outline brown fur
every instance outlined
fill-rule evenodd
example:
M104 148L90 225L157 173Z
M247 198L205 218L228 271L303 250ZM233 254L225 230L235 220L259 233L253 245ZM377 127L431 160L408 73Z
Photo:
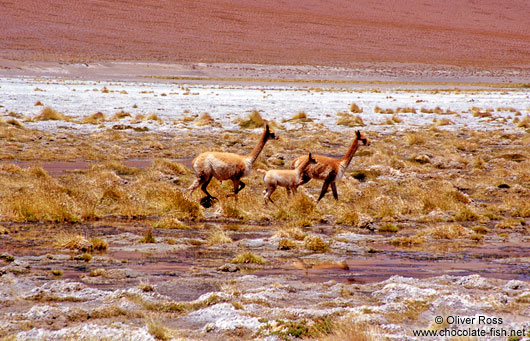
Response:
M307 182L311 179L325 180L318 200L321 200L327 191L328 186L331 185L334 198L338 201L338 194L336 188L336 181L341 179L349 165L359 145L359 141L362 141L364 145L369 145L370 141L363 136L360 131L356 131L354 140L353 141L344 157L338 159L321 155L315 155L314 157L318 163L309 166L303 174L303 184ZM295 168L308 158L304 155L293 160L292 164L292 168Z
M268 201L273 202L270 197L279 185L286 188L288 195L291 189L295 194L298 186L302 183L302 173L306 170L309 165L316 164L317 161L312 157L310 152L307 157L293 170L272 170L266 171L259 169L257 170L265 174L264 179L266 187L264 199L266 205Z
M233 153L221 152L205 152L200 154L193 160L192 165L197 177L194 182L187 190L190 197L195 189L201 186L202 191L206 194L207 202L216 198L209 194L206 188L213 177L219 180L231 180L234 185L234 196L246 186L241 180L241 178L249 175L253 165L263 148L266 142L270 139L276 139L275 133L270 130L267 124L258 143L249 155L245 156Z

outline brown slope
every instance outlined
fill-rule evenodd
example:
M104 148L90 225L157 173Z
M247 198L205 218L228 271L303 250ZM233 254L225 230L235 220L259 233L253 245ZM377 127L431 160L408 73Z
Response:
M80 1L74 6L69 2L58 0L5 0L0 3L0 56L21 59L50 60L99 60L103 59L136 60L238 62L257 63L347 65L354 62L374 61L493 66L528 66L530 62L530 4L527 0L499 1L493 0L374 0L335 0L327 1L305 0L292 1L228 0L181 1L157 0L104 0Z

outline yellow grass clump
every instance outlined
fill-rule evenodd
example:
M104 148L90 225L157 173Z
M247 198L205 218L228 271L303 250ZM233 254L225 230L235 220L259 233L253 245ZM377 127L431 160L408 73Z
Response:
M300 111L289 119L285 119L281 122L292 122L299 123L312 122L313 120L307 116L307 115L304 111Z
M317 252L325 252L329 250L329 243L323 241L321 237L319 236L311 235L307 235L304 240L304 245L306 249Z
M196 126L220 126L222 125L218 122L216 122L210 114L205 112L199 118L196 123Z
M350 112L355 113L363 113L363 109L358 106L357 104L353 103L352 103L350 107Z
M217 229L211 232L210 232L208 236L207 243L209 246L219 244L231 243L233 241L223 230Z
M350 127L363 126L365 126L364 122L360 116L355 116L350 114L346 112L340 112L337 114L340 118L337 121L337 125L342 125Z
M57 120L69 121L69 118L63 114L48 106L42 109L39 115L38 114L35 118L36 121Z
M453 239L461 237L470 234L469 230L461 225L457 224L452 224L448 225L439 225L428 230L427 234L436 239Z
M115 121L123 119L129 117L131 117L131 114L122 110L122 111L115 113L112 118Z
M155 121L159 123L163 123L163 121L159 116L154 113L149 114L146 118L147 121Z
M521 128L530 128L530 117L528 114L521 119L519 121L516 125L516 127Z
M237 256L230 261L233 263L254 264L259 264L261 265L266 263L265 259L260 256L256 255L250 251L246 251Z
M82 123L91 124L97 124L102 122L106 120L106 116L101 112L98 112L84 118L82 121Z
M241 119L237 120L238 125L243 129L249 129L262 128L265 123L264 119L260 115L259 111L253 109L249 115L247 120Z
M54 247L65 248L72 250L86 251L90 251L92 247L92 243L82 236L77 234L69 233L58 233L55 239Z

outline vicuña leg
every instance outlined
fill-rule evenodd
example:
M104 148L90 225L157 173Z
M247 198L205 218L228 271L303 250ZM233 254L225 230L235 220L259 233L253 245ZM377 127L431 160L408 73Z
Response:
M207 190L207 187L211 180L213 176L214 175L210 175L204 182L201 187L201 189L209 198L216 199L215 197L210 194Z
M336 182L334 180L331 184L331 187L334 199L337 200L338 200L338 195L336 186Z
M325 181L324 181L320 195L317 201L319 201L323 198L327 191L330 184L332 184L332 188L333 188L335 179L337 174L335 171L331 171Z

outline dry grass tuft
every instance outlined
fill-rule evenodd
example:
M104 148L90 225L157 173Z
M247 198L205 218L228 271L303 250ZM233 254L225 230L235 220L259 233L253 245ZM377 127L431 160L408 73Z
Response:
M91 244L91 249L94 250L99 251L103 251L107 250L108 246L108 244L106 240L98 238L93 238L90 240Z
M414 236L406 237L397 237L391 240L390 243L391 245L400 246L411 246L423 244L425 241L424 237L420 235L412 235Z
M266 263L265 259L257 255L256 255L249 251L242 253L231 260L232 263L237 263L250 264L248 263L255 264L259 264L261 265Z
M394 224L390 223L386 223L382 225L378 228L379 233L380 232L387 232L394 233L399 231L399 227Z
M152 229L150 228L144 232L144 236L137 242L142 243L156 243L156 239L154 237L152 233Z
M405 139L408 145L416 145L425 144L426 141L424 135L420 133L416 132L411 132L413 133L406 133L405 135Z
M52 108L47 106L42 109L39 115L38 114L35 118L36 121L57 120L61 120L66 121L70 120L68 117Z
M221 125L220 123L215 121L212 116L208 113L203 113L199 118L196 123L196 126L216 126L220 127Z
M291 240L286 238L283 238L279 240L278 245L278 250L289 250L296 249L297 247L297 243Z
M247 120L241 119L237 120L238 125L243 129L249 129L262 128L265 123L258 110L252 110L252 111L249 115Z
M516 127L523 128L530 128L530 115L527 114L526 116L519 120L519 121L516 126Z
M54 244L55 247L66 248L71 250L88 251L92 249L92 243L84 237L80 235L69 233L60 233L56 235L56 240Z
M161 323L152 319L148 319L146 323L149 334L151 334L155 339L164 341L169 340L173 338L173 336L170 330L162 325Z
M359 323L354 321L353 319L347 319L338 323L333 326L331 334L322 334L318 335L317 339L324 341L378 341L384 339L384 338L380 336L384 333L372 324Z
M119 120L126 118L131 117L131 114L122 110L123 111L118 112L113 115L112 120L116 121Z
M147 121L155 121L159 123L163 123L163 121L159 116L154 113L149 114L146 118Z
M106 116L101 112L98 112L84 118L82 121L82 123L91 124L98 124L105 121L106 120Z
M337 122L337 125L342 125L350 127L365 126L365 125L361 117L352 115L346 112L340 112L337 114L339 118Z
M234 242L233 241L223 230L217 229L215 230L210 232L207 239L207 245L211 246L212 245L230 243Z
M175 229L190 229L191 227L182 223L178 218L171 216L167 216L163 218L162 218L155 222L153 226L154 228Z
M363 109L358 106L357 104L353 103L352 103L350 107L350 112L355 113L363 113Z
M24 128L24 125L20 122L15 119L8 119L6 122L6 124L13 126L20 129Z
M321 237L312 235L307 235L304 240L304 245L306 249L317 252L325 252L329 250L329 243L323 241Z
M293 220L298 221L302 219L306 220L310 219L314 212L316 205L312 199L306 195L300 192L298 192L295 196L291 197L286 203L278 207L276 211L273 214L276 219L281 220Z
M461 237L470 234L468 229L458 224L451 224L449 225L438 225L426 231L428 235L436 239L449 239L449 240Z
M305 112L301 111L294 115L289 119L284 120L281 122L292 122L299 123L312 122L313 120L307 116L307 115Z
M194 173L193 172L193 171L181 163L168 160L169 159L155 159L153 163L153 167L157 169L163 170L167 170L169 173L181 175Z

